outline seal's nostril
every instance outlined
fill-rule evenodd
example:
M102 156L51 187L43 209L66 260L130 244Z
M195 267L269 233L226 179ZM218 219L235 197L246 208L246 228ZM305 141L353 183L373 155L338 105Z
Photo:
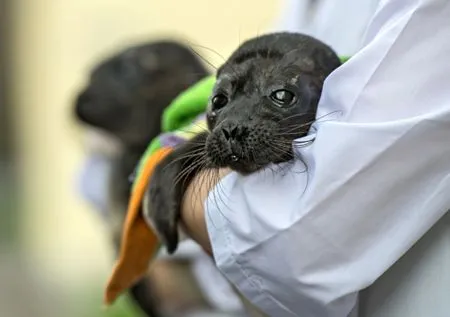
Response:
M223 128L221 130L226 140L232 140L241 141L247 136L249 132L247 127L244 127L236 125L232 125L232 126L221 127Z
M232 139L236 139L239 135L239 130L236 126L232 126L230 127L226 127L222 128L222 132L225 137L227 140Z
M231 136L229 131L227 130L229 129L223 128L222 131L223 134L228 141L230 137Z
M233 127L230 132L230 134L232 138L236 138L238 135L238 129L237 127Z

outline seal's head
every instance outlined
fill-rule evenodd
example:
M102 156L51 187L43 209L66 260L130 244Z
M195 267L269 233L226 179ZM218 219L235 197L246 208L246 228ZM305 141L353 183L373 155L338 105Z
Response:
M126 49L102 61L92 70L88 83L79 93L75 102L75 114L80 121L114 136L123 144L128 147L146 147L149 142L160 133L160 119L163 111L178 94L209 73L195 54L186 46L175 41L162 40L134 46Z
M211 97L207 114L209 128L211 132L207 141L206 150L209 165L213 167L229 167L242 174L248 174L265 167L271 163L281 163L293 158L293 141L307 133L314 120L324 80L331 72L341 64L338 57L331 48L319 41L306 35L286 33L276 33L259 37L245 42L227 61L218 71L216 84Z

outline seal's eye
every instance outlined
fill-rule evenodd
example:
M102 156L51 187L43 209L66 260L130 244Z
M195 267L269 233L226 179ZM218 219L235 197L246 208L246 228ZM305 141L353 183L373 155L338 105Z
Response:
M212 104L214 109L218 109L224 107L228 102L228 98L223 94L220 93L216 95L212 98Z
M295 100L295 94L290 91L283 89L273 91L270 97L277 105L282 107L287 106L289 106L293 104Z

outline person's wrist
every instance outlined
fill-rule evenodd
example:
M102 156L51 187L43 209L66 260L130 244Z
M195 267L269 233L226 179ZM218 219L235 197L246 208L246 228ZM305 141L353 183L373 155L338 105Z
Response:
M205 170L196 175L189 185L184 195L181 210L181 223L184 232L195 241L200 244L205 251L210 255L212 255L212 250L206 224L205 216L204 203L207 198L209 193L220 180L223 177L231 171L228 169L222 169L220 170Z

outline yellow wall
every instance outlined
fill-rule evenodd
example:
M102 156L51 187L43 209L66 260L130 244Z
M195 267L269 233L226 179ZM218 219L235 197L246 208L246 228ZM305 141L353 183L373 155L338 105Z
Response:
M277 0L191 0L12 0L16 10L13 19L17 31L14 46L14 113L22 186L21 201L23 205L22 223L23 243L33 263L39 271L64 284L82 282L89 278L107 275L110 264L107 241L99 221L75 192L75 179L83 157L80 134L71 119L71 99L75 91L82 83L89 67L100 57L121 45L161 34L176 34L193 42L215 50L225 57L243 40L264 31L279 12ZM221 58L206 50L199 50L215 64L220 64Z

